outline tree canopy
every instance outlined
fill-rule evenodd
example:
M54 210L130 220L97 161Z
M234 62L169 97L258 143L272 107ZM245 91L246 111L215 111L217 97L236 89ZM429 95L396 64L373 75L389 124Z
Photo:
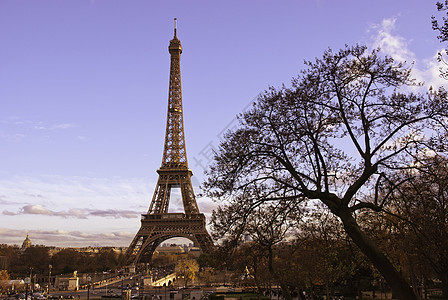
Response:
M176 276L183 278L184 282L184 286L187 287L189 282L196 280L199 270L199 264L193 259L187 259L183 260L179 260L176 264L175 269Z
M437 37L442 44L448 42L448 6L448 0L443 1L445 2L437 2L436 5L438 11L444 13L442 12L446 12L447 14L443 15L441 19L437 19L434 15L432 18L432 25L433 29L439 33ZM448 63L444 58L444 54L448 56L448 45L444 51L438 52L438 61L444 63L446 67ZM441 77L448 79L448 69L441 67L440 72Z
M394 181L397 170L410 168L416 152L423 151L422 146L445 127L447 110L446 94L438 91L422 94L411 92L411 88L417 85L410 75L410 68L404 64L382 55L378 49L369 52L365 46L356 45L334 52L330 49L324 52L323 57L306 63L307 68L294 78L291 87L271 88L259 96L250 109L239 116L239 126L226 134L209 171L205 187L211 197L225 200L227 224L241 223L241 216L247 216L263 203L290 200L301 202L318 200L327 206L333 214L339 217L346 232L386 279L399 299L416 299L413 291L380 249L361 228L355 219L359 210L385 211L390 200L390 192L399 186L399 182Z
M408 252L420 258L419 260L426 262L441 281L442 285L443 299L448 300L448 159L442 155L427 155L420 158L416 164L416 168L401 174L404 184L405 189L397 190L393 194L394 202L394 207L404 222L397 222L400 227L399 230L405 233L403 239L406 244L410 245Z

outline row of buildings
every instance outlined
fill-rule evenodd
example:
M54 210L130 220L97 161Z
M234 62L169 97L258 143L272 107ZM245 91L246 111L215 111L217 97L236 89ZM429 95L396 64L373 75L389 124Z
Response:
M200 252L200 248L195 246L191 242L189 245L185 244L181 245L164 243L155 250L154 255L161 254L191 254L199 257ZM90 247L71 248L79 252L88 253L99 253L103 247L96 247L88 246ZM32 243L28 233L22 244L21 249L22 251L32 246ZM128 247L106 247L111 248L114 252L119 253L125 253ZM50 254L52 255L57 252L65 248L58 247L54 247ZM0 259L0 268L2 263Z
M34 286L38 289L76 290L86 285L89 281L92 283L106 284L111 281L117 280L118 276L115 272L101 272L93 274L78 274L76 271L70 274L64 274L60 275L56 274L51 274L51 265L50 268L50 274L43 276L47 278L36 279L36 276L30 279L30 284ZM200 249L192 244L186 245L164 244L157 248L153 256L160 256L169 255L173 256L185 254L196 257L200 255ZM104 247L90 247L69 248L81 253L88 253L93 254L100 253ZM9 285L13 290L25 285L25 280L9 280L8 283L2 281L2 285ZM27 234L19 250L21 253L32 246L31 240L28 234ZM8 260L6 256L0 256L0 270L6 270L8 265ZM106 248L111 249L118 254L125 254L127 247L108 247ZM49 250L51 256L62 250L68 248L56 247L51 247ZM144 285L152 285L152 277L148 276L145 280ZM126 268L126 273L132 273L132 268ZM38 282L46 282L45 286L39 286Z

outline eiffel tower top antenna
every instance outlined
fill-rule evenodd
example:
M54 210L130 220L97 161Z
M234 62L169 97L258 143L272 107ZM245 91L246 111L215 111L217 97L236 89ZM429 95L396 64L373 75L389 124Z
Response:
M177 18L174 18L174 37L177 37Z

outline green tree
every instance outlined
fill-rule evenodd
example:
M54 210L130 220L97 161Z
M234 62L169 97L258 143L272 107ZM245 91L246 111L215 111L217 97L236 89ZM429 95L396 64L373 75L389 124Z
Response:
M251 108L239 117L240 124L237 129L227 132L208 174L205 186L211 197L226 198L230 195L229 206L245 210L247 215L261 203L280 199L319 200L329 208L341 221L347 234L387 280L397 298L409 300L417 299L412 289L383 252L363 231L355 218L356 212L362 209L369 209L378 212L384 210L387 200L379 191L391 182L389 174L400 168L409 166L410 158L405 154L414 151L413 147L428 135L434 125L442 123L448 107L446 102L439 94L423 95L400 92L400 88L413 84L409 69L389 57L382 57L377 49L369 53L364 46L354 46L335 52L327 50L321 59L306 63L308 67L293 82L292 88L271 89L260 96ZM425 129L427 135L419 134Z

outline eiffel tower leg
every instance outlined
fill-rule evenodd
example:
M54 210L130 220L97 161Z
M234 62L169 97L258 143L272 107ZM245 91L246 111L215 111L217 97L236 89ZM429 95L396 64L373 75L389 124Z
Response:
M192 181L188 178L187 177L183 183L181 183L181 191L184 209L187 214L197 214L200 212L199 211L196 200L195 199L193 188L191 182Z
M140 238L137 234L133 239L130 245L126 251L124 255L130 259L131 259L133 253L134 253L137 243Z
M142 258L143 257L148 258L150 261L153 253L157 245L154 245L154 240L149 238L147 238L140 248L135 258L135 262L139 262ZM154 249L154 250L151 249L155 248Z
M164 181L159 178L157 185L150 207L148 211L148 214L155 213L167 213L168 211L169 200L170 196L171 188L168 182Z
M208 233L204 227L204 232L199 234L195 234L195 237L198 242L198 244L201 249L204 253L206 253L210 254L214 249L213 241Z
M148 244L148 240L152 233L153 229L148 230L143 224L142 225L138 232L131 243L125 254L129 263L133 263L135 264L139 262L141 258L142 254L142 252L144 249L144 245Z

